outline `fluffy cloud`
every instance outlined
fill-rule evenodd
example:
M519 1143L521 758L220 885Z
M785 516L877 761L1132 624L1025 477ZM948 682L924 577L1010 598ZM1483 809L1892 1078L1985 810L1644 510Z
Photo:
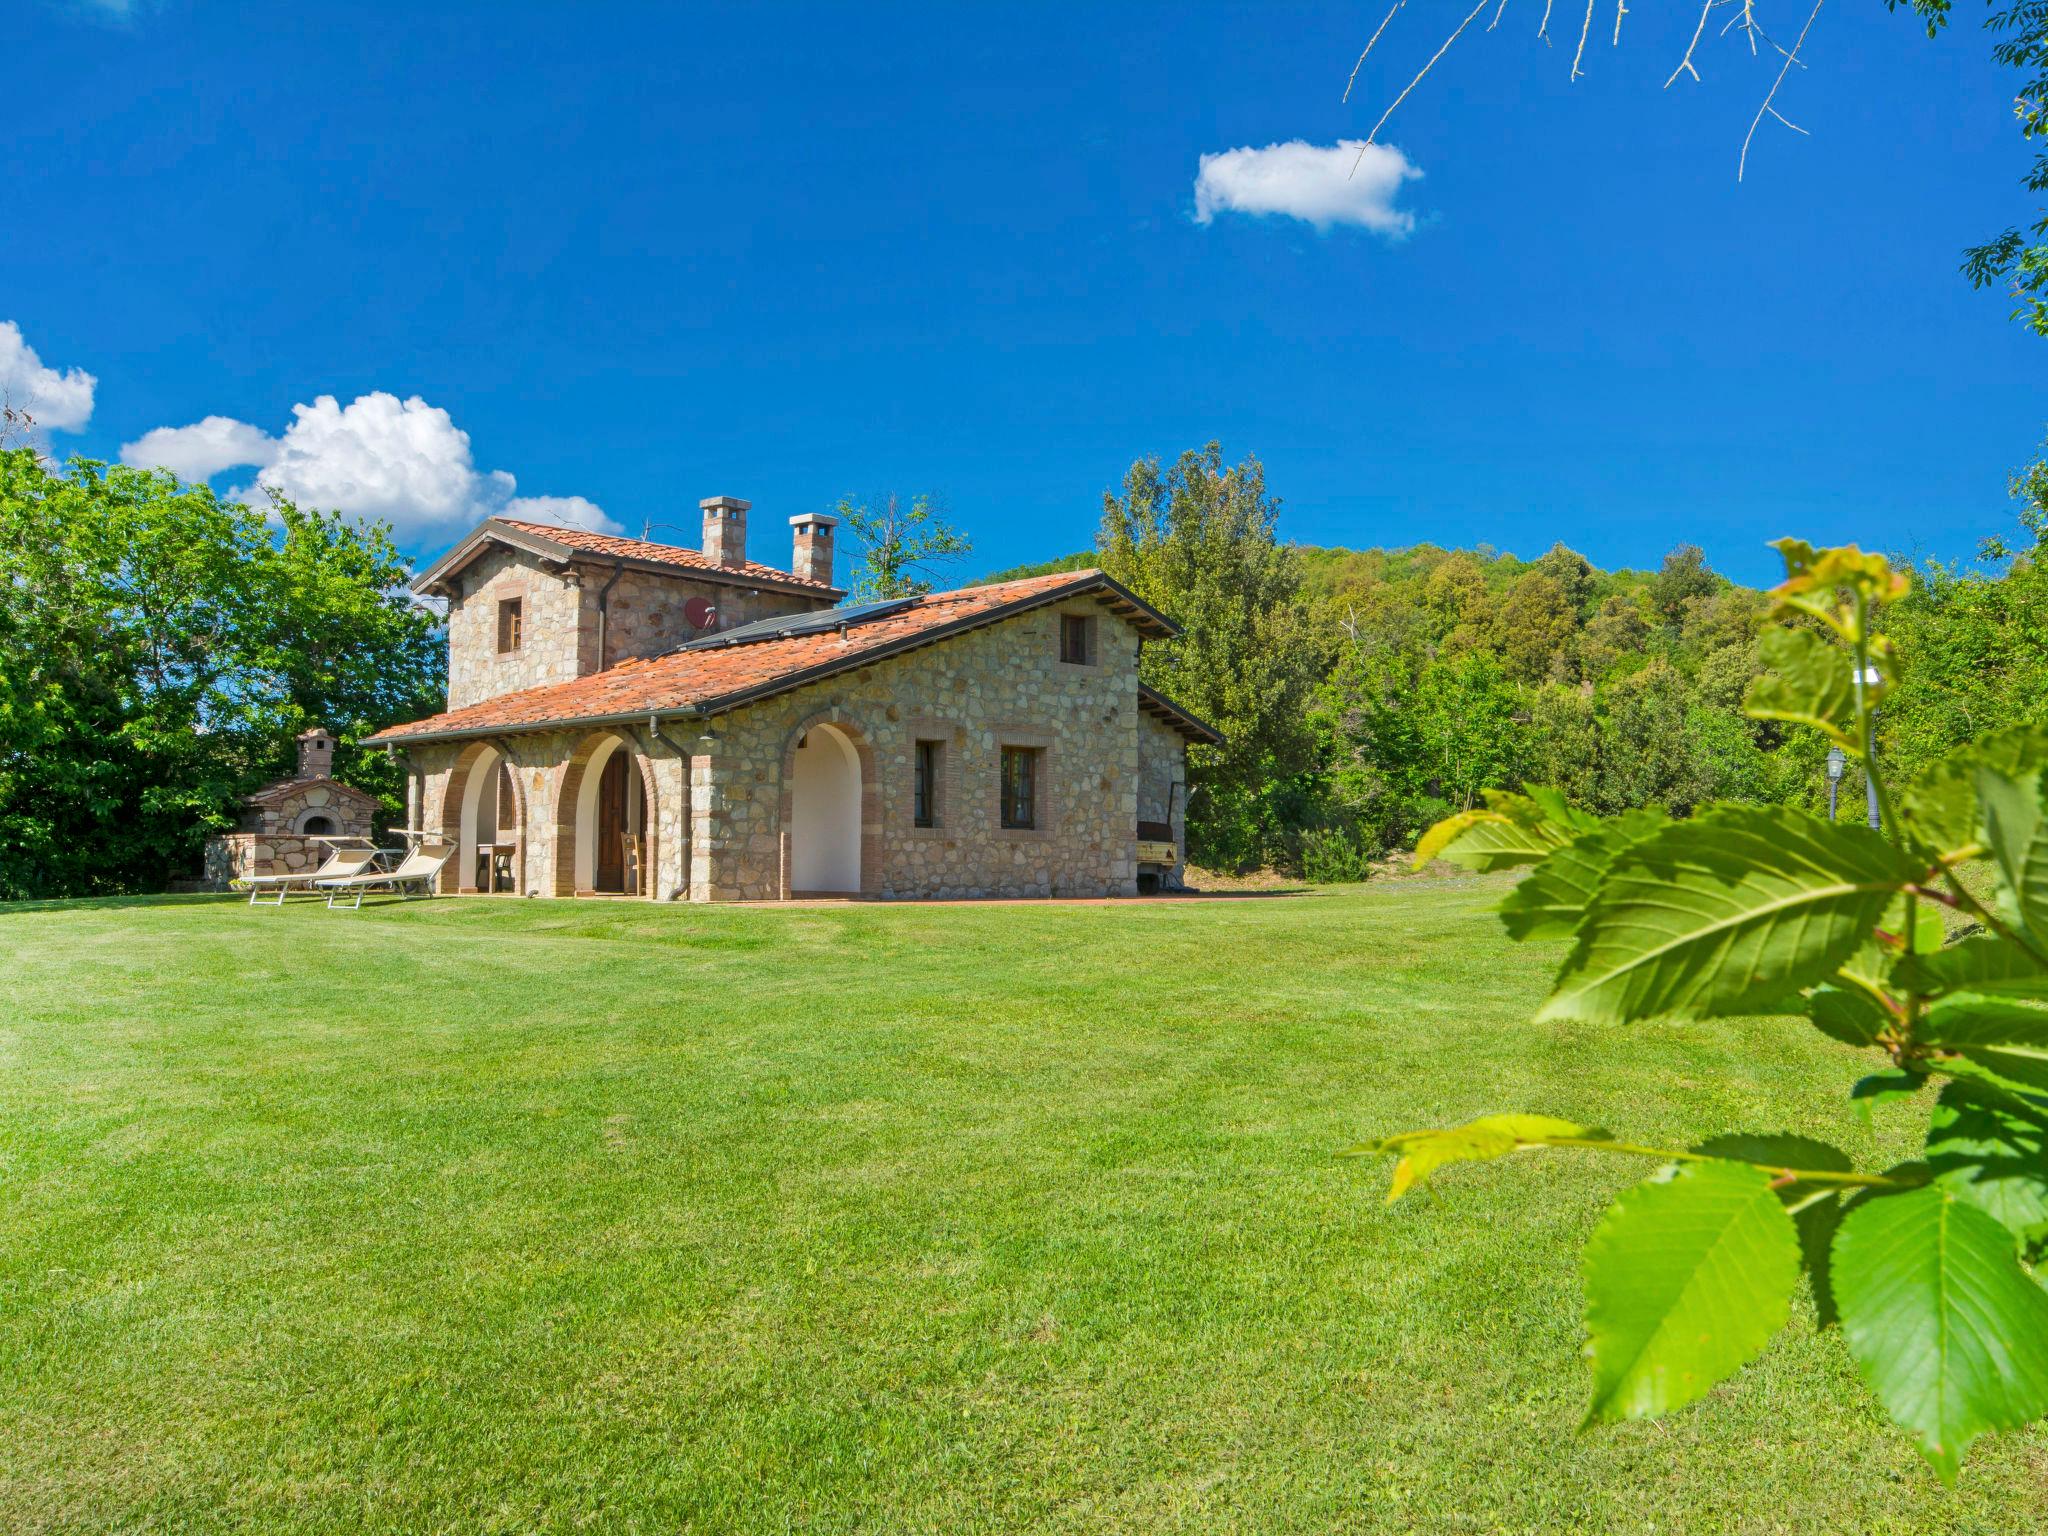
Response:
M620 532L619 525L605 514L599 506L582 496L540 496L536 497L514 497L505 503L501 516L525 521L585 528L605 532Z
M87 425L93 410L97 378L76 366L63 373L45 366L34 349L28 345L15 321L0 321L0 395L17 410L26 410L43 430L80 431Z
M232 467L269 465L277 450L277 441L252 425L215 414L185 427L160 427L121 447L122 462L135 466L168 468L187 481L206 480Z
M1345 139L1327 147L1296 140L1259 149L1243 147L1201 157L1195 185L1197 223L1209 224L1220 211L1258 215L1278 214L1307 222L1324 231L1337 222L1358 225L1397 240L1415 229L1415 215L1393 206L1403 183L1422 175L1397 148Z
M477 470L467 433L456 427L448 412L415 396L405 399L380 391L357 397L345 407L331 394L293 407L294 421L277 437L231 417L211 416L189 426L157 428L121 449L124 464L166 466L189 478L204 479L233 467L256 467L256 484L233 493L254 501L258 487L271 487L299 504L391 523L401 540L448 532L498 512L615 533L620 526L584 497L517 497L515 477L506 472Z

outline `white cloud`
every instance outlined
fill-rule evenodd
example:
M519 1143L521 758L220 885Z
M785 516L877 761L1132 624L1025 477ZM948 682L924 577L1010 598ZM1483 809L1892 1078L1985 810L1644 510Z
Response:
M622 531L620 525L594 503L582 496L538 496L534 497L512 497L503 507L501 515L510 518L540 523L578 527L600 532L615 533Z
M1414 231L1416 216L1393 205L1403 183L1422 175L1397 148L1345 139L1327 147L1296 140L1259 149L1243 147L1201 157L1195 185L1197 223L1209 224L1218 212L1231 211L1254 215L1277 214L1298 219L1324 230L1337 223L1356 224L1397 240Z
M158 427L120 448L121 462L136 467L165 467L187 481L206 480L233 466L268 466L278 450L278 441L250 424L214 414L186 427Z
M378 390L343 405L332 394L293 407L294 420L277 438L236 419L213 415L189 426L157 428L122 448L123 463L167 466L189 479L203 479L235 466L257 466L256 484L230 493L245 500L259 500L258 487L271 487L302 506L390 522L400 539L448 533L498 513L616 533L620 526L586 497L517 497L515 477L506 471L478 471L467 433L457 428L448 412L415 396L405 399Z
M17 410L26 410L43 430L81 431L88 423L93 410L97 378L76 366L63 373L44 365L35 350L26 343L16 322L0 320L0 395Z

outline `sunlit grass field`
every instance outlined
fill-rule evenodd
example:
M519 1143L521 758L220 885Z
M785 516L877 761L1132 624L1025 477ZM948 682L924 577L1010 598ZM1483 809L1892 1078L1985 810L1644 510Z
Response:
M728 909L499 900L271 911L203 898L0 909L0 1532L1089 1532L2018 1531L2048 1528L2048 1434L1983 1441L1948 1494L1864 1394L1838 1338L1803 1323L1707 1403L1665 1421L1583 1434L1577 1251L1608 1196L1644 1164L1534 1155L1450 1172L1421 1196L1384 1208L1386 1166L1329 1155L1359 1137L1513 1107L1550 1112L1647 1139L1778 1128L1835 1139L1866 1165L1908 1153L1907 1119L1864 1129L1843 1096L1867 1063L1787 1021L1614 1029L1529 1024L1558 949L1507 945L1489 913L1499 882L1451 879L1252 899L1121 905Z

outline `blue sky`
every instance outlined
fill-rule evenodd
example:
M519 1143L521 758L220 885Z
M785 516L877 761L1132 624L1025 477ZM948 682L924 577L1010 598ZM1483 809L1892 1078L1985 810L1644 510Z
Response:
M1317 544L1479 543L1531 554L1562 538L1603 564L1650 564L1677 541L1699 542L1730 575L1766 580L1779 533L1960 556L2012 522L2003 482L2043 437L2048 351L1956 273L1959 249L2028 214L2011 92L1971 14L1938 43L1872 5L1823 9L1779 105L1810 137L1765 122L1739 184L1736 155L1777 63L1708 33L1700 83L1661 89L1699 15L1692 5L1631 10L1617 50L1603 10L1576 84L1567 79L1580 18L1511 0L1496 31L1484 14L1382 131L1381 185L1313 193L1355 199L1376 228L1196 205L1202 156L1360 137L1465 11L1413 1L1390 24L1347 107L1343 82L1386 6L390 6L241 8L172 0L120 9L34 0L10 21L9 205L0 250L0 358L52 385L55 449L113 458L157 428L166 453L230 490L273 472L316 498L395 516L408 549L433 553L474 510L521 505L695 542L697 499L725 492L753 500L755 558L787 561L787 516L851 495L936 490L978 545L971 573L1087 545L1101 501L1132 458L1207 442L1263 458L1290 537ZM1789 43L1806 8L1766 12Z

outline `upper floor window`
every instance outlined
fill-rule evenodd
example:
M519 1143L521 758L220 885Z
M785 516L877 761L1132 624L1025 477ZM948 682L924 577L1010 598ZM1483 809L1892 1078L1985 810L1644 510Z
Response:
M914 764L913 823L918 828L934 828L938 823L939 778L942 743L935 740L920 740L915 743Z
M1031 829L1036 827L1036 797L1039 750L1034 748L1005 746L1001 752L1000 823L1004 829Z
M1063 663L1085 665L1092 661L1093 619L1087 616L1064 614L1060 618L1061 659Z
M523 638L523 599L515 597L499 601L497 612L497 651L501 654L519 651Z

